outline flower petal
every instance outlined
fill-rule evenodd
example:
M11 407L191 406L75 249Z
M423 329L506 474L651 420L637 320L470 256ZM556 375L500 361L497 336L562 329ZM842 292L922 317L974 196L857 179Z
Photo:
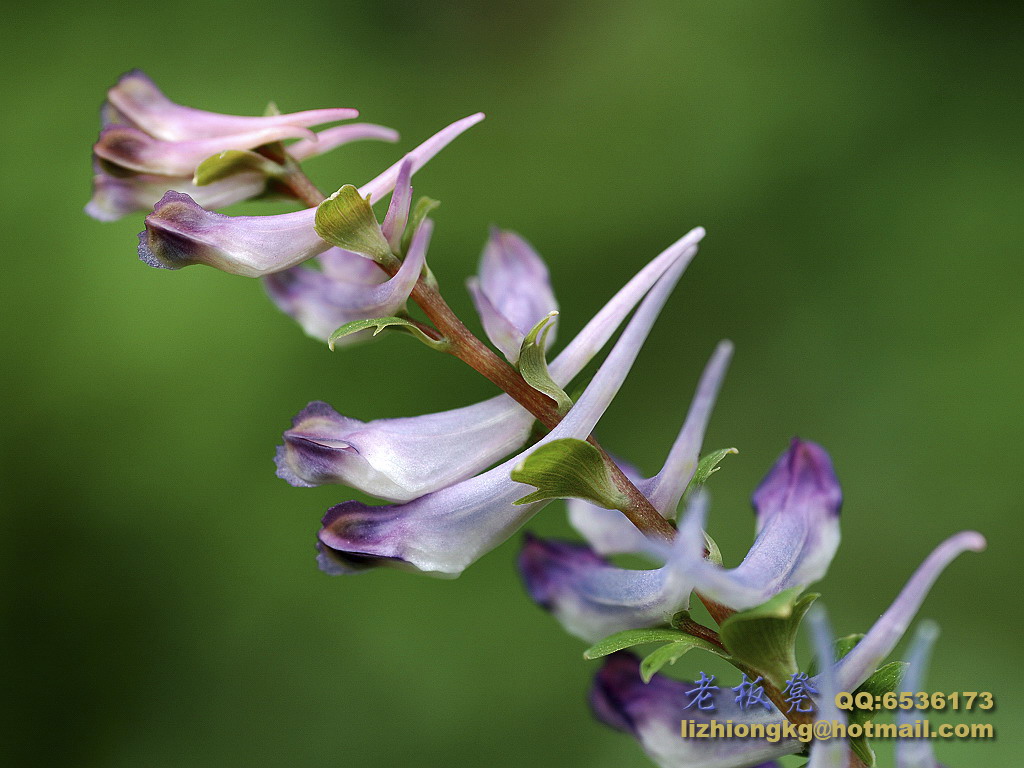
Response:
M138 69L124 74L108 92L108 100L120 115L152 136L168 141L188 141L284 126L308 127L358 117L357 110L344 108L311 110L297 113L257 117L220 114L179 105L167 98L150 78Z
M920 624L915 634L908 657L908 667L901 684L901 691L913 694L926 690L926 674L933 646L939 635L938 625L933 622L927 621ZM939 768L930 740L918 738L902 738L895 741L895 758L896 768ZM913 727L918 714L911 710L898 709L896 715L896 727L908 725Z
M191 176L198 165L211 156L227 150L245 150L289 138L312 138L316 136L309 129L287 125L228 135L212 138L173 142L156 139L136 128L120 125L113 125L103 130L93 149L98 157L119 167L141 173L181 176Z
M528 533L518 560L520 572L532 599L555 616L568 633L592 643L619 631L667 624L673 614L688 607L692 585L676 565L683 554L681 547L675 547L665 566L655 570L634 570L615 567L585 545L536 537Z
M454 576L503 541L548 502L516 505L516 501L528 492L528 487L510 480L510 472L533 448L482 474L401 505L372 507L352 501L335 506L326 514L318 539L332 550L333 569L348 561L353 570L385 563L440 575ZM538 445L566 437L582 438L589 434L622 384L660 310L688 262L682 254L649 293L582 395L566 416Z
M381 230L391 249L395 253L399 252L401 241L408 223L413 191L410 182L412 171L412 160L407 158L401 164L393 195L384 220L381 226Z
M171 191L166 193L146 220L146 228L139 236L139 258L151 266L169 269L177 269L194 264L206 264L232 274L252 277L265 275L297 265L330 248L313 230L313 209L269 216L229 216L206 210L185 194Z
M314 138L308 138L302 139L287 147L288 153L292 158L301 161L323 154L345 144L363 140L379 140L393 143L398 141L399 135L397 131L380 125L365 123L359 123L333 127L317 132Z
M394 315L404 308L408 298L421 274L432 229L432 222L426 219L416 233L408 255L394 277L378 285L342 282L321 271L302 266L267 276L264 281L268 294L279 308L298 322L308 335L325 341L338 327L352 321ZM344 338L343 343L352 343L365 334L361 333ZM366 259L353 254L362 261L373 264Z
M409 152L399 161L370 181L359 188L360 195L369 198L375 203L391 192L396 186L403 164L408 160L411 164L411 173L415 173L452 141L464 132L484 119L484 113L476 113L450 124Z
M476 404L452 410L406 418L382 419L366 423L340 416L330 425L320 420L314 425L316 441L330 440L351 446L353 451L332 452L333 464L313 463L307 471L302 455L292 450L292 438L304 440L305 420L301 413L285 437L286 447L278 452L279 475L296 485L343 484L390 501L409 501L477 474L520 447L528 438L534 418L506 394ZM626 317L666 270L680 259L690 259L704 230L694 230L658 256L622 288L551 364L550 369L559 385L567 385L604 345ZM365 258L355 256L370 265L377 266Z
M608 656L591 689L590 702L596 717L607 725L630 734L636 738L647 755L661 768L733 768L756 765L763 768L777 764L767 761L800 751L803 745L794 738L779 738L775 743L759 738L718 738L680 737L680 719L707 726L712 719L723 724L728 720L735 724L757 725L781 731L785 718L773 708L769 713L760 706L743 709L735 702L732 691L724 685L714 696L714 710L704 711L691 706L693 684L656 675L646 685L641 678L639 661L630 653L620 652Z
M810 630L812 644L819 668L823 671L815 678L817 691L815 720L841 723L846 724L845 715L836 707L835 698L843 689L837 688L834 670L835 660L833 635L824 609L819 606L813 606L806 617ZM809 761L806 768L846 768L847 764L848 747L845 739L834 738L825 740L815 740L811 748Z
M675 517L676 510L685 490L696 470L707 426L733 352L733 344L723 340L716 348L702 375L682 428L673 444L662 468L657 475L640 483L640 489L662 515L671 519Z
M105 173L96 174L93 181L93 195L85 209L87 214L100 221L113 221L134 213L152 210L165 193L171 190L188 195L200 206L210 209L223 207L260 195L266 188L266 178L257 172L243 172L205 186L195 186L191 178L141 174L118 178Z
M704 521L707 510L706 497L696 498L682 521L679 535L689 542L689 562L687 566L696 589L704 595L733 609L742 610L761 604L785 589L814 583L825 575L839 543L839 512L841 492L827 453L817 444L794 439L790 447L780 458L753 496L757 519L758 536L743 562L735 569L727 570L704 559Z
M513 365L517 363L523 339L540 320L558 307L550 282L548 270L541 258L527 242L514 232L493 229L482 255L478 277L468 279L467 285L488 337ZM549 346L554 340L554 332L548 335Z
M660 512L667 517L674 516L675 509L696 468L706 427L732 353L731 342L721 342L703 372L684 424L660 472L654 478L642 479L635 468L620 463L621 468ZM664 546L647 538L618 511L601 508L580 499L568 499L567 504L569 521L599 555L607 555L623 553L643 554L664 561Z
M890 607L876 622L869 632L835 667L839 689L843 691L853 691L867 679L892 651L905 633L932 586L942 572L956 557L967 551L982 552L986 545L984 537L979 533L972 531L963 531L949 538L937 547L918 568Z
M140 234L139 256L142 261L154 267L176 269L194 264L206 264L236 275L258 277L288 269L326 251L331 246L319 238L314 229L316 208L269 216L227 216L205 210L187 195L169 192L146 220L146 230ZM483 119L483 115L473 115L450 125L406 155L413 173L468 127ZM379 198L391 192L404 159L358 189L361 196Z

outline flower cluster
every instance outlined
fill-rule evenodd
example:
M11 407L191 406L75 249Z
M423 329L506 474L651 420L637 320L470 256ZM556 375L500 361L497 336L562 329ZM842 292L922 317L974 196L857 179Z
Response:
M841 489L828 453L816 443L794 438L752 495L757 535L742 562L728 569L708 534L708 479L732 449L704 451L703 438L733 350L728 341L718 344L697 384L688 412L659 472L649 478L606 454L591 434L622 385L660 312L694 255L705 232L695 228L641 268L549 362L558 303L544 262L526 240L511 231L491 231L477 273L467 285L491 349L452 314L427 263L433 201L412 196L411 176L483 115L472 115L447 126L361 186L346 185L326 199L308 183L299 162L357 139L398 140L395 131L369 123L310 129L356 117L352 109L324 109L251 117L215 114L172 103L142 72L127 73L110 90L102 111L103 129L94 148L94 195L85 210L102 221L149 209L138 252L146 264L170 270L201 263L232 274L261 278L272 301L310 336L338 347L387 332L406 334L466 362L504 390L492 399L443 412L365 422L314 401L295 416L276 454L277 475L294 486L342 485L377 498L380 505L347 500L328 509L317 534L318 564L328 574L347 574L383 566L452 578L507 539L552 501L564 499L579 543L525 536L518 562L527 593L571 634L589 643L587 658L605 657L591 693L592 708L600 720L635 737L654 762L666 768L743 768L807 750L801 740L703 739L681 737L678 724L695 686L658 673L691 649L718 655L761 683L764 707L742 707L728 691L709 694L721 720L780 725L813 711L819 718L843 719L831 702L835 692L900 685L891 665L880 667L903 637L934 581L958 554L985 548L981 534L961 531L935 548L868 633L836 643L809 587L824 577L840 544ZM810 767L873 765L871 746L832 740L810 745ZM269 193L299 200L301 210L265 216L228 216L213 209ZM782 687L798 675L817 696L808 711L783 710ZM926 627L914 647L905 689L919 688L934 629ZM796 662L795 641L803 616L808 615L817 673L813 677ZM926 741L898 745L899 768L937 765ZM622 329L593 376L575 398L566 389ZM715 630L695 622L688 611L698 599L720 626ZM625 553L652 561L649 569L622 568L612 558ZM660 646L642 661L625 649L654 641ZM391 195L382 220L372 208Z

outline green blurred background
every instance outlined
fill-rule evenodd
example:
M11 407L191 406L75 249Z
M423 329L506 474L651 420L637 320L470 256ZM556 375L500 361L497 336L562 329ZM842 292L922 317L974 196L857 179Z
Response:
M332 579L316 571L311 546L322 510L349 497L345 488L294 489L274 477L272 452L293 413L315 398L363 419L444 409L486 398L493 390L456 361L396 338L331 355L271 307L257 282L198 267L175 273L148 269L134 257L141 216L105 225L84 217L98 105L120 72L140 66L182 104L258 115L270 99L286 110L345 105L403 132L400 146L357 144L310 162L310 173L326 189L366 180L436 129L477 109L489 116L417 176L417 190L442 200L430 260L457 310L471 313L462 282L473 270L490 223L517 229L548 259L563 308L561 338L566 340L638 267L695 224L710 233L599 433L609 448L654 472L674 434L703 362L721 337L734 339L738 351L706 444L741 448L713 482L712 532L734 563L752 539L748 494L793 434L819 440L833 453L846 493L843 546L822 589L838 632L866 629L933 545L962 527L984 531L991 548L953 563L922 610L944 628L928 687L933 690L991 690L998 699L996 743L939 744L939 757L960 766L1017 764L1021 703L1020 526L1022 211L1022 26L1018 4L991 2L509 2L428 4L410 1L279 4L39 3L6 12L4 238L3 619L6 704L1 739L20 765L115 766L647 766L632 741L591 721L584 695L596 664L523 594L513 564L518 542L509 542L452 583L390 572ZM549 533L566 531L560 506L551 506L532 526ZM713 665L688 656L676 671L687 678ZM282 211L266 202L237 210Z

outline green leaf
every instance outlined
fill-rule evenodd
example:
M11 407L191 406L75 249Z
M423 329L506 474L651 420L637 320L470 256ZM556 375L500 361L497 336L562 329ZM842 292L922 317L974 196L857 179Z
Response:
M684 502L707 482L711 475L719 470L718 464L729 454L738 454L738 448L726 448L714 451L702 457L699 461L693 476L687 486L682 497Z
M667 664L673 664L686 653L694 649L700 649L710 652L727 659L730 657L716 646L702 639L688 635L676 641L660 647L643 659L640 668L642 680L646 683L661 669Z
M196 167L193 179L193 183L199 186L207 185L242 172L257 171L268 177L274 177L280 175L284 170L282 166L255 152L238 150L227 150L207 158Z
M424 196L419 198L416 202L410 216L404 233L401 240L401 253L406 254L410 246L412 239L419 227L429 214L440 205L439 201Z
M622 631L609 636L599 641L583 652L583 657L588 660L596 659L624 649L643 644L658 642L674 642L681 641L690 636L676 629L662 627L658 628L634 629Z
M629 500L616 486L600 452L592 445L584 441L571 438L562 438L539 446L511 471L511 480L535 486L538 490L514 502L521 505L549 499L568 498L581 498L604 508L621 510L628 506Z
M375 336L385 330L393 330L402 332L413 336L428 346L439 351L447 351L449 341L432 339L418 326L406 318L393 316L353 321L342 326L332 333L328 340L329 347L333 351L337 340L343 337L366 330L373 329L372 335Z
M862 736L855 738L849 738L848 741L850 747L857 757L866 768L873 768L876 763L876 759L875 754L866 737Z
M345 185L318 206L315 216L315 230L320 237L335 246L367 256L382 265L395 265L398 260L385 239L368 200L362 197L353 185Z
M565 392L552 380L547 366L545 346L547 337L553 326L553 320L558 315L558 311L552 311L533 327L522 342L518 364L519 371L530 386L546 395L556 402L560 414L564 415L572 407L573 402Z
M783 591L762 605L732 615L723 622L720 629L720 634L726 647L735 658L761 672L772 684L781 689L790 676L798 670L795 652L795 644L799 626L804 615L819 595L811 593L800 597L801 587L795 587Z

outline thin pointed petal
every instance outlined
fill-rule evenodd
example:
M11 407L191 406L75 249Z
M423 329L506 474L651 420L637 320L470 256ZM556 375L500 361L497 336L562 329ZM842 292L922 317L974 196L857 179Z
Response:
M167 98L150 78L137 69L124 75L108 92L108 100L117 112L133 124L155 137L168 141L188 141L284 126L308 127L358 117L358 111L345 108L312 110L296 113L258 117L220 114L179 105Z
M193 185L191 177L175 177L141 174L118 178L105 173L96 174L93 183L93 195L85 209L87 214L100 221L113 221L134 213L151 211L164 195L171 190L188 195L199 205L208 209L221 208L259 195L266 189L266 178L257 172L245 172L202 186Z
M197 166L210 157L226 150L248 150L270 143L290 138L309 138L315 136L309 129L287 125L193 141L168 142L153 138L142 131L128 126L114 125L103 130L93 150L97 156L119 167L142 173L178 176L189 176L193 174Z
M939 635L938 625L933 622L925 621L920 624L915 634L908 657L908 667L901 684L901 691L913 694L926 690L926 675L933 646ZM895 758L896 768L939 768L930 739L900 738L895 742ZM908 725L912 727L918 714L911 710L898 709L896 715L897 727Z
M413 192L410 181L413 169L412 159L405 159L401 164L393 196L381 227L382 232L393 252L398 253L400 248L401 241L408 222Z
M680 720L691 721L698 725L708 726L711 720L751 725L756 724L781 730L785 720L777 710L767 712L761 707L742 709L735 701L731 690L723 684L714 696L714 711L703 711L691 705L693 684L656 675L646 685L641 679L639 661L631 654L620 652L609 656L596 676L590 695L591 707L597 718L609 726L634 736L648 756L661 768L735 768L739 766L778 767L772 760L798 751L804 746L795 739L782 737L774 743L758 738L741 739L681 737Z
M841 492L827 453L819 445L794 439L789 449L783 454L755 493L753 499L757 515L758 535L743 562L735 569L727 570L704 559L704 525L707 512L706 495L696 498L682 521L679 534L689 542L689 571L697 591L735 610L751 608L764 602L785 589L814 583L825 575L839 543L839 512Z
M374 564L391 563L429 573L453 576L502 542L548 502L516 505L516 501L528 492L528 487L510 480L510 472L533 448L482 474L401 505L373 507L350 501L329 510L318 539L333 551L335 559L353 558L353 566L365 566L368 559ZM649 293L580 398L563 420L537 445L563 438L582 438L589 434L622 384L656 318L687 263L682 256Z
M324 341L338 328L351 321L394 315L403 309L421 273L432 228L431 222L427 219L417 232L407 257L395 275L390 279L377 285L341 282L324 272L301 266L264 277L264 283L270 297L281 310L296 320L308 335ZM353 343L365 334L361 333L345 338L344 343ZM372 264L369 260L356 256L362 261Z
M662 469L656 476L640 483L638 487L662 515L674 519L679 502L697 467L706 429L733 352L733 344L724 340L718 346L703 372L683 426L667 457Z
M206 264L232 274L254 277L280 271L301 263L327 250L331 246L317 235L313 227L315 209L268 216L227 216L206 210L187 195L171 191L166 193L146 220L146 229L140 234L139 255L141 260L154 267L176 269L195 264Z
M399 140L398 132L390 128L380 125L365 123L360 123L333 127L317 132L314 139L308 138L302 139L288 146L288 154L293 158L300 161L324 154L340 146L357 141L368 140L377 140L393 143Z
M467 284L488 338L513 365L517 362L523 339L540 320L558 307L546 265L532 247L516 233L494 229L482 254L478 277L470 279ZM548 335L548 345L554 342L554 332Z
M925 560L913 575L890 607L876 622L872 628L865 636L837 665L838 684L841 691L853 691L866 680L893 650L906 631L935 581L946 567L961 554L968 551L982 552L986 545L983 535L973 531L963 531L949 538L938 546Z
M519 557L519 569L529 593L535 602L553 614L567 632L592 643L619 631L667 624L673 614L688 607L692 585L677 567L683 553L680 546L675 548L662 568L651 570L634 570L615 567L584 545L536 537L528 533Z
M358 189L362 197L370 197L372 202L378 201L394 189L403 164L407 161L411 162L411 172L415 173L452 141L469 128L483 120L483 113L477 113L457 121L446 127L411 151L401 160Z
M335 483L350 486L374 496L394 502L406 502L473 476L518 449L528 438L534 417L505 394L476 404L452 410L406 418L381 419L366 423L353 420L338 423L331 440L351 445L355 451L337 455L332 474L318 472L315 477L305 474L300 462L294 462L287 450L278 457L290 465L283 478L298 477L306 484ZM551 364L556 380L564 386L591 360L657 280L675 263L688 263L695 250L694 244L704 232L697 229L655 258L620 290ZM301 430L300 418L292 428ZM349 428L349 421L359 426ZM374 266L373 262L357 257Z
M846 719L843 713L836 707L835 698L841 691L837 686L834 668L835 663L833 635L824 609L819 606L813 606L806 618L810 631L813 649L821 672L816 679L818 695L816 699L816 711L815 720L841 723L845 724ZM826 740L815 740L811 748L810 759L806 768L846 768L848 751L846 739L830 739Z

